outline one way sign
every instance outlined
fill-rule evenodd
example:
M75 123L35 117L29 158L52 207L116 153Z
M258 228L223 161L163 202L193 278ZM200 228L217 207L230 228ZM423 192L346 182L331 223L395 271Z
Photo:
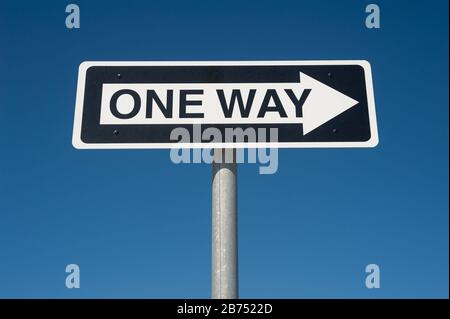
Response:
M366 61L304 61L230 62L84 62L80 64L73 135L73 145L77 148L162 148L185 147L375 147L378 142L374 97L370 64ZM195 125L201 125L201 129L215 128L224 133L228 129L277 129L277 140L229 142L196 141L182 144L171 138L171 132L177 128L183 128L194 135Z

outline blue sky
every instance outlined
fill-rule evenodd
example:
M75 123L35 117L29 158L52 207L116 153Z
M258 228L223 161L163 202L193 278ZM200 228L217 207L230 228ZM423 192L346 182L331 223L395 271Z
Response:
M71 142L78 65L85 60L287 60L367 59L372 64L380 143L375 149L293 149L279 151L279 171L273 175L259 175L256 164L240 164L239 169L239 242L240 296L246 298L448 298L448 150L448 1L375 1L381 8L381 30L368 29L364 26L366 1L135 1L76 1L81 10L81 29L65 29L65 1L39 1L26 3L0 0L0 298L40 297L205 298L210 297L211 219L211 167L206 164L174 165L167 150L75 150ZM65 288L65 265L77 263L81 269L81 289ZM377 263L381 269L381 289L365 288L365 265Z

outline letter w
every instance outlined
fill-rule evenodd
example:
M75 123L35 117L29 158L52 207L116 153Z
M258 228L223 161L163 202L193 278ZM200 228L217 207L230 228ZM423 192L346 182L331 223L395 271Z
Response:
M233 89L232 92L229 107L227 104L224 93L224 90L218 88L217 92L225 118L231 118L233 113L235 103L237 98L242 119L243 118L248 118L256 92L256 89L250 89L247 100L244 107L243 99L240 90L236 89Z

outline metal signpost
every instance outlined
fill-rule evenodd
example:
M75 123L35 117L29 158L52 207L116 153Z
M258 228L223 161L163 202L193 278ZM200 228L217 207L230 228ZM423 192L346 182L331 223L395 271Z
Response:
M238 262L237 201L237 165L234 160L235 158L235 153L233 149L214 149L214 157L227 156L234 158L231 163L213 163L212 202L212 298L217 299L234 299L238 298Z
M377 145L378 139L374 97L370 64L362 60L349 61L300 61L158 62L83 62L79 69L72 144L79 149L210 148L214 149L212 197L212 298L238 298L237 191L237 173L235 149L260 147L267 148L373 147ZM277 129L277 140L261 140L223 141L199 140L181 141L171 138L172 131L180 127L195 136L195 125L200 123L204 130L213 127L225 135L228 128ZM223 162L232 156L233 161Z

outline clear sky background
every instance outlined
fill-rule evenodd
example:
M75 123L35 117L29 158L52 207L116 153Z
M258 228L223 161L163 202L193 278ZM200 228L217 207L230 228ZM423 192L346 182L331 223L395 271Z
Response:
M210 298L211 222L211 166L206 164L175 165L170 160L168 150L75 150L71 144L78 64L85 60L281 60L367 59L372 65L380 142L375 149L293 149L279 151L279 171L273 175L259 175L256 164L240 164L239 169L239 243L240 297L246 298L337 298L448 297L448 187L448 84L448 1L375 1L381 8L381 30L367 29L365 25L365 6L372 2L351 0L341 1L158 1L75 1L81 8L81 28L70 30L65 27L65 8L69 1L0 1L0 297L41 297ZM75 263L81 267L81 290L65 288L65 265ZM365 265L377 263L381 269L381 289L365 288Z

